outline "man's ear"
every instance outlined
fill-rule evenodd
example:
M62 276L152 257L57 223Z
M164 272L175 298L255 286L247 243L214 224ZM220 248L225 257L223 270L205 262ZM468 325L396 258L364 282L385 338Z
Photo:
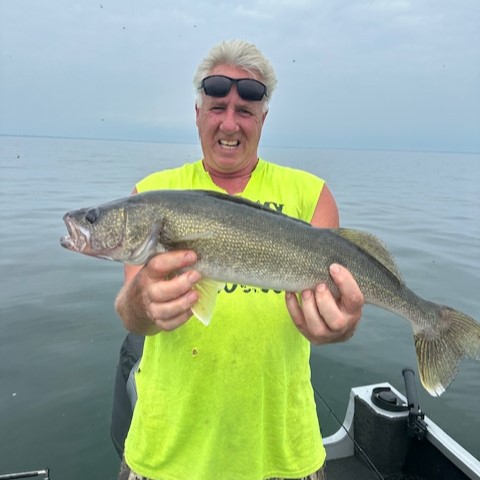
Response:
M195 112L196 124L198 128L198 121L200 113L200 110L196 103L195 104Z
M268 109L267 111L263 113L262 118L262 125L263 125L268 113Z

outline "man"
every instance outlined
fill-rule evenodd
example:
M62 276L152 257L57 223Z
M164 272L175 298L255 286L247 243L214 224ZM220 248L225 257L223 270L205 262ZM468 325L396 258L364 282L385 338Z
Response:
M310 343L321 344L341 341L350 338L361 315L363 297L351 274L339 265L332 265L330 273L342 296L336 300L325 284L301 293L301 301L293 294L228 285L219 293L211 324L207 328L192 318L191 308L199 298L194 287L201 277L193 268L177 275L179 270L194 266L196 259L194 251L178 251L157 255L143 267L125 266L125 283L116 300L116 308L127 330L147 336L142 359L136 378L138 399L125 447L125 458L119 479L187 480L257 480L277 478L324 478L325 451L322 445L310 379L309 361ZM194 80L198 93L195 108L197 125L204 157L201 161L178 168L152 174L137 184L134 193L161 188L187 189L198 188L225 192L276 207L289 215L305 220L318 227L335 228L339 223L338 211L333 197L324 181L308 173L274 165L258 158L257 150L270 99L276 84L275 74L270 64L255 46L242 41L227 41L215 46L199 66Z

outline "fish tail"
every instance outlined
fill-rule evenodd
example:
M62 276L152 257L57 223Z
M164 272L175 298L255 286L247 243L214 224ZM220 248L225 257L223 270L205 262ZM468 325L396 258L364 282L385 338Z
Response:
M414 334L420 378L425 389L433 396L438 396L443 393L456 376L461 360L465 358L480 360L480 324L466 314L448 307L439 306L437 311L439 330L434 334L423 332L418 332Z

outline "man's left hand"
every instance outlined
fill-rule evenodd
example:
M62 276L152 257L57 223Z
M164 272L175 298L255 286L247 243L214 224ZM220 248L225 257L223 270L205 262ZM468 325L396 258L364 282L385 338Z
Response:
M330 274L340 293L340 297L336 299L325 284L318 284L314 290L304 290L301 294L301 306L295 293L287 292L286 297L286 304L293 321L301 333L312 343L318 345L345 341L352 337L361 316L364 298L356 281L347 269L337 264L332 264L330 268Z

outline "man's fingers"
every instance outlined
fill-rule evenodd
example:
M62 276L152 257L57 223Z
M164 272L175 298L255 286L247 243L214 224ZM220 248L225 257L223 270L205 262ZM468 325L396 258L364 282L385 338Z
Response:
M331 292L325 284L319 284L315 289L313 297L315 301L314 307L317 314L322 320L322 324L327 328L323 328L324 332L328 329L330 332L343 333L347 325L348 319L344 316Z
M188 270L178 275L171 275L178 271L192 266L197 260L195 253L191 251L176 251L157 255L151 259L144 268L143 275L143 301L146 314L160 330L172 330L184 323L192 316L191 308L198 300L199 293L192 288L200 280L201 276L196 270Z
M305 326L309 333L309 336L318 337L323 337L328 331L328 327L323 320L317 307L316 294L311 290L304 290L302 293L302 306L304 317ZM325 285L322 285L316 288L322 289L322 287L326 289Z
M174 251L157 255L151 258L144 268L148 271L149 277L153 279L162 279L170 275L172 272L180 270L193 265L197 259L195 252L191 251L185 251Z
M358 311L364 305L364 297L354 278L347 269L337 264L332 264L330 267L330 274L333 280L340 292L342 305L347 313L353 313Z
M198 271L191 270L183 273L182 274L167 280L161 280L151 283L148 288L148 296L149 302L166 302L177 298L191 290L194 285L200 280L201 277Z
M176 328L187 321L192 315L191 307L195 304L198 299L198 293L195 291L190 291L185 294L168 302L151 304L149 307L149 314L155 324L163 330L172 330Z
M287 308L293 321L297 328L301 329L304 325L304 317L302 309L299 304L296 294L292 292L286 292L285 296Z
M292 292L286 292L286 300L287 308L294 323L298 330L309 340L313 340L312 336L309 331L306 322L304 313L303 308L300 304L296 294Z

